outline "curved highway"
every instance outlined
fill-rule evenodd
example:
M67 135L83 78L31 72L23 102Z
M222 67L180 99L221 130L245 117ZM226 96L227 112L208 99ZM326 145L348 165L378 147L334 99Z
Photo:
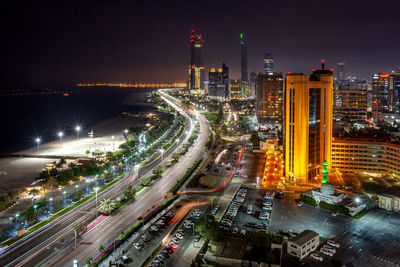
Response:
M62 216L40 230L29 236L21 240L9 248L0 258L0 266L10 266L39 265L42 261L42 265L63 266L70 266L75 255L73 250L73 246L65 246L74 240L73 225L86 221L89 222L95 220L95 198L93 198L70 212ZM113 239L132 224L136 215L169 190L183 174L203 152L203 148L207 140L209 128L204 117L200 116L199 119L200 123L201 133L193 146L181 160L164 173L164 175L150 187L145 190L131 202L90 231L84 235L77 245L76 255L82 265L87 257L93 255L97 252L100 245L106 246L108 241ZM175 149L181 144L186 142L194 128L192 119L185 114L186 119L185 130L179 142L170 147L163 155L163 158L159 157L150 164L132 172L127 174L125 178L121 180L108 189L98 194L98 201L105 198L114 198L122 194L127 185L131 184L135 185L139 182L137 178L138 176L149 172L162 161L166 161Z

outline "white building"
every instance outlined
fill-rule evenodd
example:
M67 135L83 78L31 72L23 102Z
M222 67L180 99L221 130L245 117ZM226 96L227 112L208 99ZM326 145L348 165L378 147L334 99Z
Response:
M312 190L312 197L318 202L323 201L332 204L336 204L340 202L342 202L346 195L335 190L335 189L332 184L328 183L324 183L320 186L322 187L317 187L313 189Z
M287 248L287 253L300 259L300 260L307 256L310 253L318 248L319 244L319 234L313 231L309 230L306 230L299 234L295 237L288 241Z

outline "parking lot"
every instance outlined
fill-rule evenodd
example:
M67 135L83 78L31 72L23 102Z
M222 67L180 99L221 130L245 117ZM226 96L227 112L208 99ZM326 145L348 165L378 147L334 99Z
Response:
M313 266L321 266L321 264L328 266L340 262L344 264L350 262L357 266L400 266L400 257L397 255L400 250L400 214L388 213L382 210L373 210L359 220L341 215L333 216L331 212L306 205L299 207L295 201L293 193L285 193L284 199L279 200L275 200L269 227L269 232L277 233L280 229L286 232L300 233L304 230L309 229L319 233L322 237L335 240L340 246L332 257L319 253L324 258L323 263L307 257L304 261Z
M140 247L135 247L135 245L131 247L127 253L124 254L129 258L128 263L124 263L125 266L137 266L145 260L161 242L162 240L171 230L173 226L169 224L170 219L173 215L172 213L167 216L163 216L164 220L162 220L165 225L162 225L155 223L143 231L139 237L134 241L135 244L139 244ZM155 226L159 229L156 231L151 231L152 226Z
M271 191L246 188L243 187L238 190L236 195L230 205L221 222L224 230L243 234L250 231L268 231L268 229L270 214L273 213L275 198ZM266 196L267 192L272 194L267 199Z

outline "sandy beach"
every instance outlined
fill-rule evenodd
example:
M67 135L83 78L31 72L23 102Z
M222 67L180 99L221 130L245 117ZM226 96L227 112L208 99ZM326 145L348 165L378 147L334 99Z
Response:
M13 153L14 154L39 155L47 155L68 156L85 157L86 150L93 150L98 149L102 151L113 151L117 150L119 145L125 141L123 131L136 123L135 118L127 116L121 116L119 117L106 119L90 128L82 128L79 139L75 136L64 136L61 141L61 148L59 140L51 142L40 144L39 151L36 146L26 150ZM24 188L33 182L35 178L42 170L45 165L56 160L49 158L28 158L8 157L6 158L0 158L0 194L4 194L11 189ZM89 138L87 133L93 130L94 134L94 138Z

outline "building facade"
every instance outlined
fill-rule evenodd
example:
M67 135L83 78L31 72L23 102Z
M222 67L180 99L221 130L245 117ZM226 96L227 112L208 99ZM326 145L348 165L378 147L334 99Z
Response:
M228 97L229 91L229 69L223 62L222 67L223 68L219 68L216 70L215 68L211 68L209 72L208 91L208 95L212 97L215 97L220 99L224 99Z
M273 73L259 73L256 80L256 113L259 123L276 124L282 125L283 117L283 84L284 80L282 74L283 73Z
M390 211L400 212L400 191L396 188L392 187L379 194L378 195L378 207L385 210Z
M324 63L321 70L315 70L310 76L302 74L288 74L285 81L285 109L284 132L285 174L288 179L297 183L307 183L316 179L321 176L322 164L325 160L331 166L331 146L332 136L333 106L333 74L331 70L325 70Z
M373 75L372 83L373 103L373 115L375 119L378 112L392 111L392 102L391 97L393 88L392 87L391 79L389 74L378 73Z
M346 65L345 62L340 62L337 64L336 77L337 81L341 81L345 80L346 76L345 78L345 69Z
M201 34L195 34L193 29L190 36L191 50L191 58L189 66L189 75L188 88L190 94L204 94L205 90L204 81L204 72L203 51L204 41Z
M244 34L242 33L240 34L241 52L241 80L244 81L248 81L248 76L247 59L247 43L245 39L244 38Z
M288 240L287 247L287 252L288 254L298 258L301 260L302 259L315 250L319 247L320 242L319 238L319 234L313 231L309 230L305 230L292 239Z
M333 115L335 120L340 121L346 121L351 123L359 121L367 121L367 110L368 84L366 80L356 80L348 79L346 80L336 81L334 84L334 96Z
M264 72L267 73L272 73L273 71L274 61L273 57L271 53L265 53L264 58Z
M360 138L340 138L334 137L332 143L332 167L341 171L342 172L363 172L382 175L391 175L396 178L400 178L400 143L389 142L391 140L367 138L364 139Z

